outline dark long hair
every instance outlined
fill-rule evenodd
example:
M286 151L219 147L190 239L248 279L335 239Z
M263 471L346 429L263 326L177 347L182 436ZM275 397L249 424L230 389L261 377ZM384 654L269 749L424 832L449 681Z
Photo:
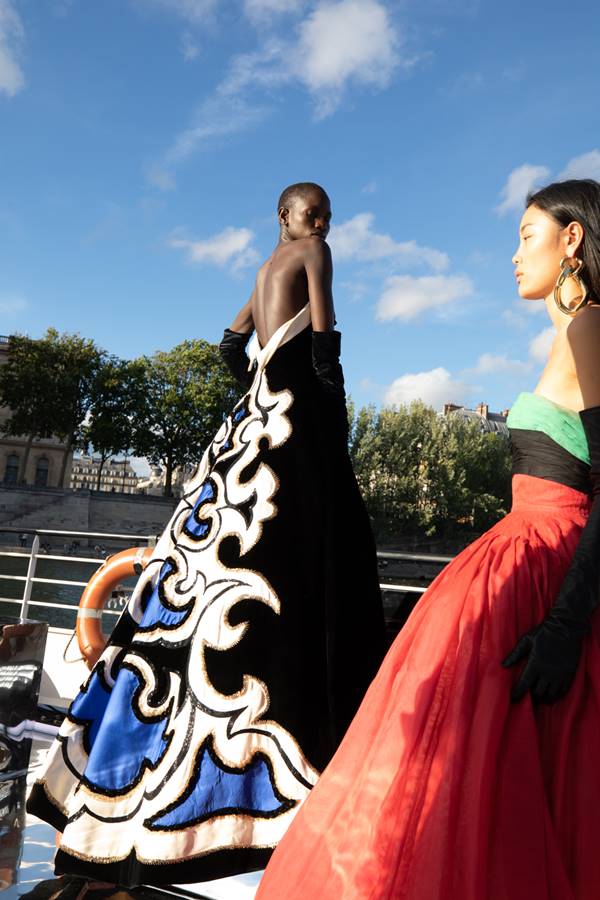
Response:
M551 217L563 228L573 221L577 221L583 226L584 236L577 254L584 264L582 275L595 302L600 301L600 183L590 179L581 179L553 183L527 196L526 207L534 205Z

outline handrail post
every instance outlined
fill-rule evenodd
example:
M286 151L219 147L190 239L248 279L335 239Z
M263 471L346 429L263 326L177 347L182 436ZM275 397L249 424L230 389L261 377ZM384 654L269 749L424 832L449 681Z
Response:
M21 608L20 620L25 620L27 617L28 610L31 597L39 549L39 537L36 533L33 539L24 589Z

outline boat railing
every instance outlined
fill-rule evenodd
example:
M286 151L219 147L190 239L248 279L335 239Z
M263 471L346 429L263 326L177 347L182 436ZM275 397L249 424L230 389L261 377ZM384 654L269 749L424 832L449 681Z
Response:
M85 556L55 553L47 550L45 546L51 539L78 541L100 541L109 543L130 545L135 544L153 547L156 542L156 535L121 534L117 533L44 529L32 530L0 527L0 537L5 534L31 537L31 547L12 550L0 549L0 558L11 558L28 559L26 575L22 575L0 572L0 584L4 581L21 582L24 587L20 598L0 596L0 602L11 604L15 607L15 616L22 620L28 618L30 607L50 608L74 612L74 604L32 599L34 584L45 584L63 587L85 588L87 581L64 578L47 578L36 575L39 559L61 562L67 564L94 564L100 567L109 554L105 552L99 556ZM122 609L104 609L105 614L119 616Z
M31 538L31 548L0 549L0 558L11 558L27 559L26 574L5 574L0 570L0 586L4 580L23 583L23 589L20 597L0 596L0 602L11 604L15 609L15 616L21 619L27 618L31 608L39 607L73 612L77 608L74 604L33 599L32 595L35 584L55 585L56 587L81 588L81 593L88 582L76 579L42 577L36 574L39 559L48 560L64 563L66 568L69 564L82 563L102 565L106 556L82 556L71 553L55 553L47 547L50 540L67 540L82 542L99 541L116 544L155 546L157 535L121 534L117 533L39 529L34 530L0 527L0 541L3 534L14 536L26 535ZM377 555L380 566L396 563L418 563L443 566L452 560L452 556L423 553L388 551L378 551ZM405 583L380 581L382 592L413 594L422 594L427 587ZM118 616L122 611L125 597L131 592L124 590L118 608L105 608L104 614Z

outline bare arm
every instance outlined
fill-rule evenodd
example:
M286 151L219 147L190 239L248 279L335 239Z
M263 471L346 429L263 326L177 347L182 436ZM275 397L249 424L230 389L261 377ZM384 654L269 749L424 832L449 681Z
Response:
M584 409L600 406L600 307L592 307L585 310L570 323L568 327L567 335L573 358L577 377L582 395Z
M253 291L249 299L236 315L230 327L231 331L243 334L250 334L254 329L254 324L252 310L253 301L255 297L256 290Z
M312 327L313 331L323 332L330 331L334 328L335 320L332 291L333 268L330 248L325 242L319 239L312 239L307 242L305 261L305 268L307 277Z

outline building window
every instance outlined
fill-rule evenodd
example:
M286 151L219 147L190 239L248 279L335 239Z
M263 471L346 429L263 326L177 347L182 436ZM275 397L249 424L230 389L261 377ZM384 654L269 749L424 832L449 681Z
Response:
M19 457L15 454L11 454L7 457L4 478L4 483L8 485L16 485L17 483L19 467Z
M49 460L45 457L39 457L37 462L35 477L35 487L45 487L48 485L49 465Z

